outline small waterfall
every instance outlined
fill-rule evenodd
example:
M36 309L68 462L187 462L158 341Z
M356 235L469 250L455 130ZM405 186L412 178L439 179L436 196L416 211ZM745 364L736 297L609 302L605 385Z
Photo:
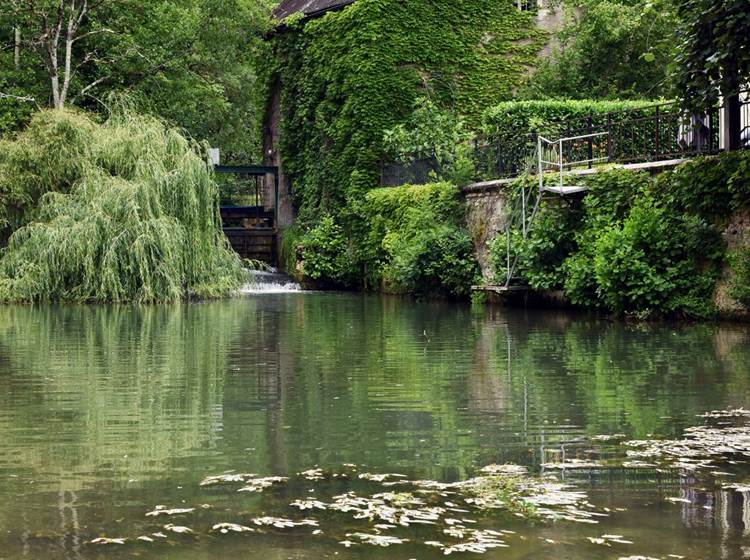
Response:
M302 288L289 277L272 269L269 271L262 271L256 270L248 271L251 280L241 289L241 293L246 294L267 294L290 293L301 292Z

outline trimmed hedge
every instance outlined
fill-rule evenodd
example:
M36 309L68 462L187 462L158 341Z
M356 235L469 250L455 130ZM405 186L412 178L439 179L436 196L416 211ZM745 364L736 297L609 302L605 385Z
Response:
M537 101L515 101L501 103L486 110L482 117L482 131L490 139L512 138L530 133L538 133L555 135L565 131L560 123L567 121L575 121L584 127L586 117L591 116L594 126L602 126L607 124L607 115L612 114L616 121L624 118L623 111L636 111L630 115L643 114L638 111L659 101L604 101L582 100L539 100Z
M631 119L653 114L653 101L635 101L545 100L505 102L487 109L482 116L481 134L477 141L478 147L473 155L478 179L493 179L499 176L514 176L522 174L535 159L537 133L551 140L566 136L573 136L610 131L612 140L612 156L616 158L628 158L638 155L657 136L654 123L642 123L632 131L624 123ZM578 160L589 159L586 142L575 145L567 144L565 150L572 150L568 156ZM662 125L664 130L659 130L660 141L666 144L670 138L675 142L678 134L676 122ZM609 157L608 142L604 137L592 141L593 157ZM649 146L655 154L656 146Z

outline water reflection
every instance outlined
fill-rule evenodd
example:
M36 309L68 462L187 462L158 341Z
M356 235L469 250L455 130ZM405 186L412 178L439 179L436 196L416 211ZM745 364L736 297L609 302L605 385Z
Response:
M630 437L677 437L706 410L747 405L750 392L750 333L744 327L709 325L631 326L561 313L517 312L353 295L271 295L210 304L149 307L6 306L0 309L0 528L0 547L20 556L81 557L90 554L82 543L105 528L127 529L156 503L198 500L196 485L205 475L231 470L285 475L317 465L332 468L351 462L425 478L453 480L470 476L479 464L512 461L540 469L543 463L586 452L589 435L623 433ZM662 473L630 472L577 480L595 491L603 503L630 509L617 522L644 533L644 518L665 529L676 544L698 529L702 539L689 545L704 554L736 559L750 519L747 494L702 488L699 482ZM663 493L685 496L692 504L663 504ZM282 545L272 540L265 549L275 555ZM193 552L196 558L213 553L210 547ZM597 552L582 548L576 557L585 558ZM527 544L524 553L545 554Z

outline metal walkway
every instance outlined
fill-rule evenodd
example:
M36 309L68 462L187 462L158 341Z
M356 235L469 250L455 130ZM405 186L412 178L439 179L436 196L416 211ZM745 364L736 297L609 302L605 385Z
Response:
M529 189L522 183L521 196L510 209L506 221L505 228L498 233L506 236L506 271L504 284L493 285L473 286L472 291L496 293L500 294L504 293L528 291L529 287L521 283L524 279L515 277L518 264L518 255L513 255L511 239L514 231L518 232L526 239L545 196L555 195L564 197L585 193L588 188L583 184L574 185L566 184L569 177L576 176L576 167L585 166L589 167L595 163L600 163L608 159L591 157L575 161L565 161L565 145L585 141L589 146L591 139L605 137L608 133L593 134L563 138L553 141L538 135L537 144L537 168L538 188ZM554 185L545 184L545 171L554 170L558 177ZM572 154L576 152L572 146L568 153Z

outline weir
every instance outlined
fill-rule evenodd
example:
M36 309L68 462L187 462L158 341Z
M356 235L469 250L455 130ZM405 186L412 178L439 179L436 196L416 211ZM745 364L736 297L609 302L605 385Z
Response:
M220 209L223 230L233 248L242 258L264 262L271 266L278 265L278 230L279 174L278 167L254 165L230 166L215 165L214 173L235 175L254 179L254 190L250 194L250 204L236 205L222 205Z

